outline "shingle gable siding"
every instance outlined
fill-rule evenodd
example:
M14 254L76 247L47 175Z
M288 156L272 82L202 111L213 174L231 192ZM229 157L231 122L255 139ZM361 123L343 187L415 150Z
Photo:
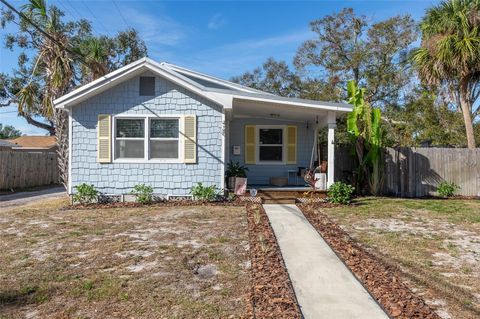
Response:
M163 78L155 77L155 97L139 96L139 77L135 77L91 98L74 107L72 113L72 144L71 175L72 191L75 192L75 186L81 183L93 184L98 190L105 194L128 194L136 184L144 183L153 187L156 194L161 195L188 195L191 187L198 182L208 185L215 185L220 188L222 175L222 140L223 128L221 107ZM97 162L97 114L125 115L132 114L158 115L193 114L197 115L197 164L171 163L111 163L103 164ZM150 72L140 76L153 76Z

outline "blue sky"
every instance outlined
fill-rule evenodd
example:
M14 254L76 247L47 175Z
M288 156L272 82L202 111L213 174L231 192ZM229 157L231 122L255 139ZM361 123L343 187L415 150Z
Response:
M95 33L112 35L128 26L136 28L147 44L150 57L158 61L165 61L227 79L258 66L270 56L290 63L297 49L302 42L313 37L313 33L309 30L308 23L313 20L340 10L345 7L352 7L358 13L367 15L374 22L399 14L409 14L418 21L423 15L426 9L439 2L434 0L403 1L399 0L355 1L191 1L142 1L102 0L98 1L82 0L47 0L47 3L56 5L65 12L67 19L85 18L91 21ZM0 108L0 123L13 125L26 134L44 135L45 131L30 125L16 115L14 107ZM2 45L0 49L0 72L9 72L16 66L16 54L3 48L3 41L6 33L16 31L11 27L6 30L0 30ZM10 1L18 9L25 1Z

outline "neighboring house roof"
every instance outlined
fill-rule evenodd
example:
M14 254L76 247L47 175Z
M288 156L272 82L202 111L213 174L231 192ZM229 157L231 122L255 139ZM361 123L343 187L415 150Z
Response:
M21 148L37 148L48 149L56 147L56 137L54 136L22 136L17 138L9 140L9 142L14 143L14 147Z
M232 108L234 100L269 102L294 106L299 106L327 110L345 112L351 111L351 107L349 104L318 101L304 99L283 97L251 88L245 86L171 64L167 63L158 63L148 58L143 58L110 73L59 98L54 101L55 107L68 109L89 98L104 91L117 84L140 74L148 70L168 79L173 82L211 101L221 105L226 108Z
M4 140L0 139L0 148L9 148L17 146L17 145L11 142L11 140Z

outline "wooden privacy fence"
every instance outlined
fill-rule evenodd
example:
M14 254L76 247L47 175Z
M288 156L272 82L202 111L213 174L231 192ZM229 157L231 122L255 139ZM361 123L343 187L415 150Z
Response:
M60 183L60 179L57 162L57 153L50 151L0 151L0 190L30 187L54 184Z
M456 183L460 188L456 194L467 196L480 196L480 149L473 150L456 148L415 148L401 147L399 148L387 148L385 151L385 171L384 192L389 195L405 197L419 197L432 195L436 195L437 186L440 182L445 181Z
M453 182L460 187L457 194L465 196L480 196L480 149L471 150L462 148L421 148L399 147L399 148L385 148L385 169L383 193L390 196L407 197L420 197L437 195L437 185L443 181ZM348 148L339 147L335 152L335 179L352 184L355 165L351 153Z

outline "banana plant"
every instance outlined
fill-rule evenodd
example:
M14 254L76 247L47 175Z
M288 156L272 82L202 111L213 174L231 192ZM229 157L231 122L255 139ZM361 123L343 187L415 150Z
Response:
M348 82L347 90L348 92L348 103L353 106L352 112L347 115L347 129L350 136L355 147L354 151L357 157L359 165L357 172L357 187L362 186L362 183L367 179L370 192L375 195L380 194L383 186L383 150L382 152L384 133L381 124L381 113L380 109L374 108L364 99L365 88L358 88L355 82L352 80Z

